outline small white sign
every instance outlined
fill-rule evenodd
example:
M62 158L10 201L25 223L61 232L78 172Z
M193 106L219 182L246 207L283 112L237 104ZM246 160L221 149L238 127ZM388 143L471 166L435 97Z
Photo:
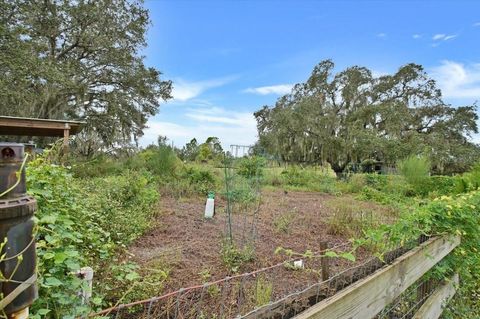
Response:
M205 211L205 218L209 219L213 218L214 214L214 199L212 198L208 198L206 202Z

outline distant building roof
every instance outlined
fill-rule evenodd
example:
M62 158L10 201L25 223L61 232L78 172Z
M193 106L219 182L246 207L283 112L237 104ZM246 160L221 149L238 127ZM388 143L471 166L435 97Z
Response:
M30 136L53 136L64 137L66 132L64 131L68 130L67 135L74 135L81 131L85 122L78 121L56 120L31 118L0 116L0 135Z

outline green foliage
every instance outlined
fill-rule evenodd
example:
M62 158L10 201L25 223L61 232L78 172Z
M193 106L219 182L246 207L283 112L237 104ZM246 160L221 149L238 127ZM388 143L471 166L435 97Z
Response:
M222 260L225 265L231 272L235 273L239 271L242 265L253 260L254 258L254 251L253 247L246 246L242 249L240 249L230 242L229 240L225 240L222 244L221 255Z
M218 138L216 137L210 137L204 142L206 143L201 144L198 149L198 154L196 158L197 161L205 163L209 161L220 161L223 157L223 150L221 146L221 144Z
M171 147L163 145L158 146L150 148L144 151L139 154L145 161L146 168L156 176L163 180L168 179L173 177L176 172L177 168L182 164Z
M469 136L477 131L478 116L475 105L456 107L449 106L442 101L441 93L436 84L426 73L421 65L409 64L400 67L394 74L375 77L369 68L353 66L336 73L334 62L325 59L315 66L310 76L305 82L296 84L290 93L279 98L273 106L265 106L254 114L256 118L259 138L259 147L288 163L302 163L315 164L328 162L336 172L341 172L351 163L363 163L367 170L371 169L375 162L394 164L397 159L420 153L427 148L438 173L465 171L478 157L480 148L469 140Z
M428 183L430 172L431 165L429 160L425 157L421 156L411 156L399 162L398 167L399 170L404 177L407 182L414 188L417 193L424 195L428 192Z
M121 301L122 303L131 302L148 298L155 296L161 295L164 291L165 284L170 275L171 267L162 260L154 260L142 266L141 271L137 265L130 263L122 263L120 267L114 266L112 270L105 274L102 279L100 291L103 291L103 287L107 286L106 294L106 298L116 302ZM125 267L130 267L131 271L125 272ZM119 291L125 293L120 296Z
M108 230L111 238L118 244L127 244L140 235L149 227L150 221L153 216L151 209L158 199L158 193L155 188L154 178L146 172L137 172L127 170L121 175L103 178L83 180L78 183L82 189L82 193L86 195L84 204L87 209L93 213L101 214L96 221L101 228Z
M238 164L237 173L242 176L246 178L261 178L263 175L263 171L267 163L265 158L257 156L242 158Z
M457 315L453 317L470 318L476 318L474 314L478 306L478 284L480 277L480 256L479 252L480 242L480 225L478 221L480 217L480 191L476 190L471 192L454 196L442 196L419 208L415 211L405 211L394 225L384 225L370 231L364 239L357 242L361 244L374 243L380 251L385 251L392 247L405 244L416 240L420 235L425 234L430 236L450 234L461 237L461 244L439 264L434 273L437 277L446 277L455 272L459 273L462 281L458 294L462 297L456 299L456 304L449 307ZM453 314L446 312L446 318L452 318Z
M118 297L123 293L117 288L118 282L113 281L112 285L101 285L102 278L115 275L119 281L135 279L135 269L129 266L115 267L111 261L117 251L129 243L149 227L149 220L152 215L152 205L157 202L158 195L148 175L128 171L121 175L87 180L74 179L66 168L50 164L40 158L29 164L27 175L29 193L37 198L39 209L35 216L38 220L37 247L39 283L39 298L31 308L32 318L37 318L48 309L47 318L68 318L85 314L88 310L85 306L81 306L77 294L80 289L81 281L73 273L83 266L92 266L96 274L96 285L94 289L93 306L102 304L104 296L108 295Z
M457 176L455 180L455 185L454 190L455 188L456 193L462 193L479 189L480 187L480 162L476 164L475 164L471 170L461 176Z
M273 174L270 172L265 179L265 183L274 186L284 186L288 189L297 190L315 191L327 193L337 193L336 184L336 178L333 172L329 168L321 167L316 167L304 168L292 165L285 169L278 175Z
M291 225L294 221L297 215L296 212L292 211L293 212L289 212L281 214L275 217L273 221L273 225L275 229L277 232L281 232L288 233L290 230Z
M197 141L194 137L190 142L185 145L179 152L179 157L184 161L195 161L195 160L199 154L199 146Z
M0 30L0 70L3 75L0 79L0 114L54 119L73 118L84 118L87 123L82 133L77 137L75 146L79 152L88 157L100 149L130 142L132 137L140 137L149 116L158 112L160 101L171 98L171 81L161 81L159 70L144 65L144 58L140 53L145 44L145 36L150 22L148 12L139 1L116 0L112 1L101 0L93 2L73 1L33 2L23 1L3 1L0 7L2 22Z
M206 168L199 166L186 166L180 174L179 181L185 181L187 184L185 189L191 189L191 192L203 195L205 195L210 191L216 190L219 181L215 174L211 171Z
M265 305L269 303L272 297L273 289L273 284L269 282L262 276L261 276L257 279L255 289L255 305L258 307Z
M327 233L335 235L340 235L357 238L363 236L366 231L385 222L385 216L381 216L384 220L378 216L376 212L371 209L360 207L355 202L342 200L343 201L335 200L331 200L326 203L329 208L333 210L333 214L327 220Z

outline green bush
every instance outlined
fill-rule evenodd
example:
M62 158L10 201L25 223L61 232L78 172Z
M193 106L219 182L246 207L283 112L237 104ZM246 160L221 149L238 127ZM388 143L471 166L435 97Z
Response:
M190 187L191 187L192 191L198 194L205 195L210 191L214 191L217 187L218 181L214 173L207 169L201 167L189 166L185 167L180 175L180 180L185 179Z
M229 271L235 273L239 271L242 265L253 260L254 258L254 251L253 247L246 246L242 249L238 248L227 240L222 243L221 256L222 260L225 265Z
M39 209L35 216L38 221L37 244L39 297L31 308L31 318L74 318L87 313L89 309L81 305L78 296L82 283L73 273L83 266L92 266L96 274L94 293L92 300L92 307L106 305L104 297L109 295L118 298L124 292L117 288L118 284L102 285L102 277L109 276L121 281L132 282L138 278L134 267L113 260L117 253L149 227L149 221L153 211L152 207L157 201L158 195L148 174L129 172L116 176L86 180L73 178L68 169L48 163L40 158L28 164L27 179L29 192L37 199Z
M421 156L417 156L413 155L403 160L398 163L398 167L400 172L407 182L413 187L417 194L424 195L428 194L429 190L428 185L429 178L431 165L429 160L425 157Z
M105 155L102 155L94 159L87 161L81 161L77 162L72 165L72 172L75 177L84 178L90 178L107 176L120 174L125 168L124 163L122 160L109 157Z
M181 166L181 162L176 155L174 151L171 147L162 145L158 147L153 147L144 151L139 154L140 157L144 159L146 164L146 168L156 176L165 179L169 179L174 177L176 173L178 168Z
M239 162L237 173L242 176L246 178L259 178L263 176L263 171L266 165L266 159L262 157L256 156L246 158L242 158Z
M322 192L327 193L337 193L336 184L336 178L330 173L328 169L322 168L317 169L311 168L301 168L297 166L291 166L281 172L280 176L283 184L293 189Z
M306 170L299 168L296 166L291 166L281 172L281 175L287 185L294 186L306 186L310 184L311 180L311 176Z
M85 195L85 208L102 216L97 216L97 222L100 227L109 231L111 237L116 243L125 244L130 242L139 236L149 227L150 221L154 213L151 208L158 200L158 193L155 186L154 179L150 174L144 171L138 172L127 170L121 175L77 181L82 190Z
M362 191L365 186L367 186L367 181L364 174L353 174L348 181L347 186L348 184L348 191L354 193L358 193Z
M470 191L476 190L480 188L480 162L475 164L472 169L468 172L460 176L456 176L455 180L455 184L454 188L456 193L464 193Z

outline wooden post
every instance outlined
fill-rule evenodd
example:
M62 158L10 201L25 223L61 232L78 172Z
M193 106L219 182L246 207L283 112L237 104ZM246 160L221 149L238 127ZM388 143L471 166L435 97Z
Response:
M329 257L323 256L322 258L321 256L321 261L322 277L322 281L325 281L329 279ZM320 243L320 250L322 254L326 254L325 253L328 248L328 246L327 242L323 241L321 242Z
M69 124L65 124L64 132L63 145L63 149L65 155L68 151L69 143L70 132L70 128Z
M444 283L437 288L431 295L421 306L419 310L414 315L413 319L422 319L427 318L432 319L436 319L440 317L443 311L445 304L453 297L456 292L456 289L459 283L459 279L458 274L455 274L450 280Z
M417 287L417 303L419 308L428 296L431 289L432 284L433 284L431 279L428 279L423 282ZM419 245L428 240L428 237L425 235L421 235L419 239L418 238L418 243Z

